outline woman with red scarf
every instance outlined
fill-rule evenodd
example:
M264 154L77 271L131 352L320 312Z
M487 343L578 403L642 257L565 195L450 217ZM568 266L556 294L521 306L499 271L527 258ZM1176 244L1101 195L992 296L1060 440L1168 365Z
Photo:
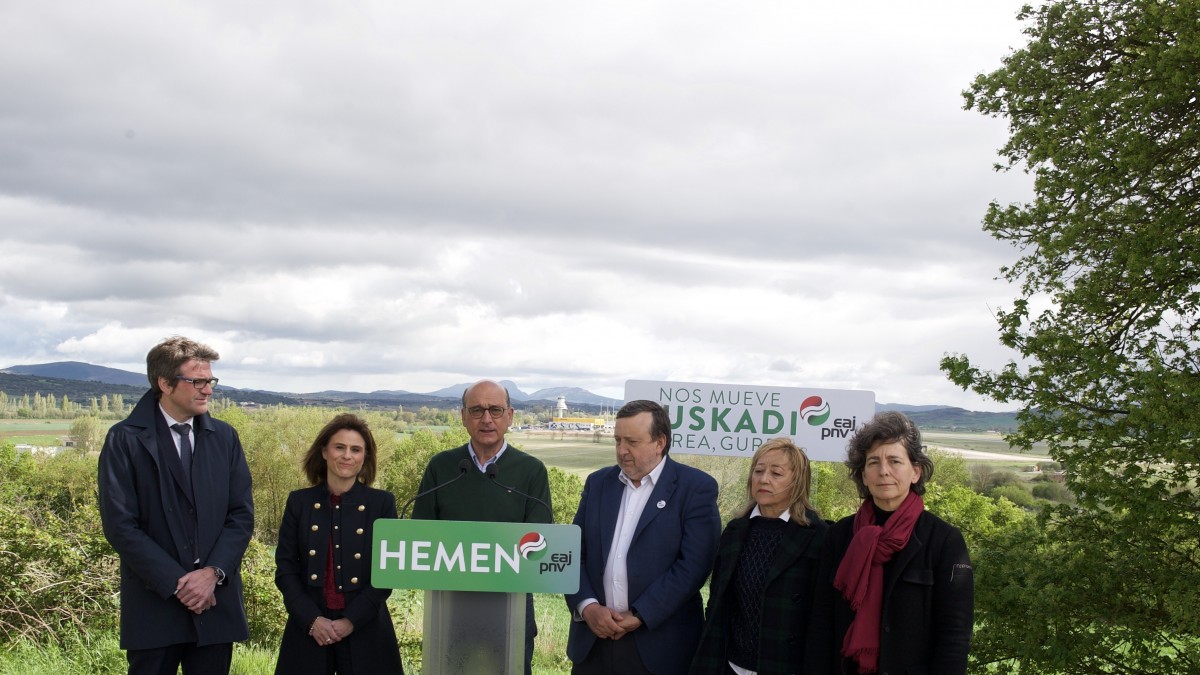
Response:
M365 420L347 412L336 416L321 430L303 459L303 470L311 487L289 493L278 538L276 584L283 596L288 615L275 671L279 675L399 675L403 673L395 631L386 603L392 589L373 587L370 577L370 550L374 522L380 518L396 518L396 503L392 493L370 487L376 473L377 445Z
M925 674L958 675L965 673L973 622L973 574L962 532L926 510L921 496L934 468L923 449L919 428L901 412L882 412L858 430L849 443L847 465L864 501L856 514L841 520L830 528L822 551L805 663L809 675L879 673L883 675Z

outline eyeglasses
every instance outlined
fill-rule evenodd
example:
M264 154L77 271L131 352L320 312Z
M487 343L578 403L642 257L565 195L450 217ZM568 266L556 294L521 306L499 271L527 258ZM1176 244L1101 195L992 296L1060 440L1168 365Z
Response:
M219 378L190 378L179 375L175 375L175 379L184 381L192 384L197 390L201 390L206 387L210 387L214 389L218 386Z
M486 411L493 419L498 418L506 412L509 408L498 406L483 407L479 406L473 406L466 409L466 411L472 419L481 419Z

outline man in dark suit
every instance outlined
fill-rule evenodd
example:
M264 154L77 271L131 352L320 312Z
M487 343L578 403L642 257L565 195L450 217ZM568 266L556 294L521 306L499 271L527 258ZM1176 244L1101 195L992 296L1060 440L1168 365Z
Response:
M713 565L722 524L716 503L718 486L710 475L667 458L671 428L665 409L653 401L629 401L617 414L615 433L617 466L599 470L588 476L574 523L582 529L580 590L565 597L573 616L567 650L575 675L620 674L685 675L696 648L704 622L700 590Z
M105 536L120 557L121 647L127 651L130 674L174 674L182 664L184 674L229 673L233 642L249 638L239 568L254 526L250 473L235 429L208 415L208 403L218 379L212 377L211 363L220 357L212 348L182 337L172 337L153 347L146 357L150 390L137 404L129 417L110 429L99 458L99 505Z

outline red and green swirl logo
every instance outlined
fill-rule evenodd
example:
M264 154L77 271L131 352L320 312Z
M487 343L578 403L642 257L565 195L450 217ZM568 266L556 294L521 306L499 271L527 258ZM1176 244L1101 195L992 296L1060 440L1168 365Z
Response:
M519 541L519 551L524 559L536 561L544 557L547 549L547 543L543 535L537 532L529 532L521 537Z
M831 412L829 405L819 396L814 395L808 397L803 400L799 407L800 417L812 426L819 426L825 423L829 419Z

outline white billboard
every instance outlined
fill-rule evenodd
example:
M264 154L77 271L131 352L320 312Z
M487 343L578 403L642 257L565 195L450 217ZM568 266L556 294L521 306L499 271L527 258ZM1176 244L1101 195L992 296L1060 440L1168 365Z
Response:
M625 385L625 401L648 399L663 404L672 423L671 452L750 457L758 446L772 438L788 435L814 461L844 461L847 441L858 427L872 418L875 411L875 397L873 391L828 389L799 387L781 387L639 380L628 380Z

